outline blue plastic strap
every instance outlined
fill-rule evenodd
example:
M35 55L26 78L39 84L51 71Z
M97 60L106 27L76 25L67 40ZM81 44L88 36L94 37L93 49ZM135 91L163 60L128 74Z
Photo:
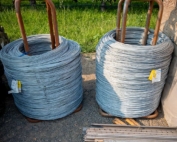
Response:
M24 55L28 55L28 52L24 52L18 57L23 57Z

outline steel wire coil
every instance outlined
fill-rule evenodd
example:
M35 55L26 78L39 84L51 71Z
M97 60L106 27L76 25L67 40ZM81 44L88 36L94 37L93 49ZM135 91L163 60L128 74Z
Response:
M66 39L60 36L60 46L52 50L51 46L50 35L46 34L39 35L33 35L27 37L30 49L29 56L25 53L23 41L22 39L17 40L10 43L3 48L0 53L0 58L3 62L6 78L7 76L9 87L11 84L12 80L18 80L22 82L22 93L13 93L14 100L17 107L21 113L30 118L42 120L51 120L61 118L70 114L79 106L83 98L82 80L81 73L81 67L80 46L75 42L71 40Z
M142 38L143 36L144 28L132 27L126 29L125 43L117 42L115 39L116 30L113 30L105 34L100 40L96 48L96 99L99 106L106 112L111 115L126 118L132 118L143 117L148 115L155 111L159 104L160 99L164 84L167 77L168 70L170 63L173 50L174 49L173 44L169 38L163 33L159 33L158 38L157 44L155 46L151 46L154 31L150 30L148 34L147 45L141 45ZM148 78L152 69L161 69L161 82L152 83Z

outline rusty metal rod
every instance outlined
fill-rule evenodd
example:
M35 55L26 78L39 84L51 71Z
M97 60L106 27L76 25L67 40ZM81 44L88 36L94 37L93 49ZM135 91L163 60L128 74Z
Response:
M51 41L52 45L52 49L56 48L55 47L55 41L53 29L52 25L53 25L52 21L51 12L50 5L49 7L48 3L46 3L48 15L48 19L50 31Z
M21 34L24 44L25 52L28 53L29 51L29 46L27 40L25 31L24 26L24 24L22 18L20 6L21 0L15 0L15 8L17 19L18 19L18 23L20 27Z
M128 7L130 3L131 0L125 0L123 12L122 26L121 37L121 41L123 44L125 40L126 28L126 23L127 19Z
M142 0L143 1L148 1L150 2L150 6L148 10L148 12L146 24L144 34L143 40L142 44L144 45L146 43L147 37L150 21L151 13L152 13L153 3L154 1L159 5L159 9L158 16L155 29L154 33L153 42L152 40L152 45L155 45L157 41L158 37L159 30L162 17L163 9L163 4L162 0ZM122 6L121 8L123 1L125 1L124 5L122 23L121 36L120 40L123 44L124 43L126 30L126 22L127 18L128 6L131 0L120 0L118 4L117 19L116 35L116 39L118 42L119 38L120 26L121 16Z
M59 46L60 45L58 35L58 29L57 20L56 16L57 18L56 13L55 7L52 1L50 0L45 0L48 4L50 7L52 15L53 25L55 36L54 34L55 38L55 47Z
M116 28L117 26L116 31L116 40L118 41L119 38L120 26L121 17L122 5L124 1L125 0L120 0L118 4L117 17L117 24Z
M142 41L142 45L146 45L148 34L150 22L151 17L153 8L154 1L150 1L149 3L149 7L147 15L146 23L145 27L144 34Z
M154 34L152 45L155 45L157 41L158 37L158 35L160 27L162 17L163 11L163 4L162 0L154 0L159 6L159 10L157 20L155 29Z
M142 118L152 119L156 118L158 115L158 111L156 109L155 112L152 114L144 117Z
M45 0L47 8L48 14L49 25L50 29L50 33L52 45L52 49L53 49L59 46L59 41L58 28L57 23L56 12L55 7L51 0ZM22 18L20 7L21 0L15 0L15 6L16 14L22 37L24 44L25 52L28 53L29 51L29 46L27 40L26 34L23 21Z
M105 112L100 108L99 109L100 116L101 115L105 117L116 117Z

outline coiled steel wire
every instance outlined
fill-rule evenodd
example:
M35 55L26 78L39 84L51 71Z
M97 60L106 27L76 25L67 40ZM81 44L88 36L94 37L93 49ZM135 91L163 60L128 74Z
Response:
M167 76L169 66L171 59L171 55L173 51L173 44L167 36L162 33L159 34L157 43L155 46L151 46L154 31L150 30L148 36L147 45L141 45L144 29L140 28L133 27L131 28L127 28L126 31L125 44L115 41L115 29L105 34L100 40L97 46L96 51L96 99L100 107L106 112L114 116L126 118L134 118L146 116L152 113L158 107L165 80ZM161 82L152 83L148 78L152 69L161 69Z
M24 49L24 45L22 39L20 39L10 43L3 48L0 53L0 59L2 60L4 67L6 76L10 87L12 80L18 80L22 82L22 93L13 93L14 100L16 105L22 114L28 117L41 120L50 120L60 118L70 114L79 106L83 98L82 82L81 71L81 66L80 47L75 41L65 39L64 37L60 37L60 46L52 50L51 47L50 36L47 34L43 34L39 35L28 36L28 41L30 49L29 56L25 53Z

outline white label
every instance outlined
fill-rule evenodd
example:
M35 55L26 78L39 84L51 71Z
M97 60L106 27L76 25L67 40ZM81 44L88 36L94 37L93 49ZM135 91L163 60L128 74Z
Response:
M161 81L161 69L157 69L156 72L156 76L152 79L152 83L159 82Z
M19 93L18 85L18 81L14 80L12 80L11 87L12 91L10 92L15 93Z

